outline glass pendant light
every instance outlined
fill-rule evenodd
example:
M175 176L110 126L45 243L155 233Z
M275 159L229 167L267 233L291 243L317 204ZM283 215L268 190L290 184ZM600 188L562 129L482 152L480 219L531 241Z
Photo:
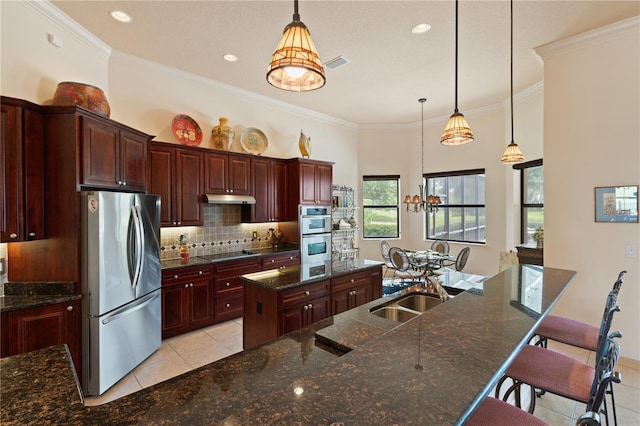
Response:
M326 80L322 63L305 24L300 21L300 16L298 12L298 1L294 0L294 8L293 21L284 28L283 35L272 56L266 77L268 82L273 86L284 90L297 92L314 90L323 87Z
M448 122L441 138L441 144L446 145L459 145L468 143L473 141L474 137L472 132L463 115L458 110L457 100L458 96L458 0L456 0L455 7L456 5L455 20L456 24L455 31L455 109Z
M501 162L504 164L516 164L524 161L524 157L518 146L514 141L514 123L513 100L513 0L511 0L511 51L510 53L511 57L510 64L511 84L510 88L511 120L511 141L501 158Z

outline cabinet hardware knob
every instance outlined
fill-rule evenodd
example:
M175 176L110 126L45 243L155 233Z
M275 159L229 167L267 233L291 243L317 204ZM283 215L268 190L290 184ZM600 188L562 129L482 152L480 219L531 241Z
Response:
M174 279L178 279L179 277L179 275L174 275Z
M230 285L229 281L228 283L227 281L226 286L229 287Z
M308 305L309 309L312 309L313 307L313 306L311 303Z
M73 306L69 306L65 309L67 309L67 311L72 311L73 310Z
M273 259L269 262L273 263L276 261Z
M35 232L31 232L27 235L32 238L36 236L36 233Z
M127 185L126 181L123 181L122 184L122 186L126 186Z
M8 236L12 239L15 239L19 236L15 233L12 233Z
M203 273L203 271L199 271L199 275L202 275Z
M189 287L193 287L193 283L191 283L190 282Z
M181 221L179 221L178 220L177 225L181 225Z
M353 283L355 282L355 279L351 279L350 282Z
M231 305L228 303L226 305L227 308L230 308Z
M305 295L308 295L306 296L310 295L310 292L309 291L305 291Z
M305 311L309 309L308 305L305 305L303 308Z
M175 221L172 222L173 225L177 225L177 222Z
M189 285L187 284L185 284L185 288L188 288Z
M232 193L234 192L233 189L230 189L229 192Z
M117 182L116 180L116 184L118 185L121 185L122 183L122 182L118 180Z

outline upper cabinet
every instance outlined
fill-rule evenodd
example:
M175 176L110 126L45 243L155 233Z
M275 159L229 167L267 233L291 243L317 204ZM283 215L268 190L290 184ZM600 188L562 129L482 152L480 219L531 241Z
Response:
M161 143L150 143L149 156L149 193L160 195L161 199L161 226L192 226L203 225L203 218L202 205L200 201L203 186L202 182L203 156L199 150L191 148L182 148L175 144Z
M296 158L289 161L289 185L291 198L290 201L290 210L297 210L297 204L314 205L332 205L332 169L333 163L299 158Z
M256 205L242 205L242 222L276 222L288 220L287 213L287 164L285 160L272 159L266 158L256 158L251 160L251 189L256 201Z
M208 194L222 194L251 195L250 180L250 160L247 156L214 152L209 152L204 155L205 159L205 186L204 191Z
M26 241L44 238L44 192L43 169L43 120L40 107L23 100L1 97L0 168L0 242Z
M76 150L78 169L76 176L78 189L115 189L131 192L147 192L146 174L147 154L147 143L154 137L79 107L46 107L45 133L47 140L54 144L57 149Z

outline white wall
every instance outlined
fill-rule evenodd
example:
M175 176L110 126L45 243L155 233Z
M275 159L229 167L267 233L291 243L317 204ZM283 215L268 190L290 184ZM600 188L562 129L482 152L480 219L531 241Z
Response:
M622 311L614 318L613 329L622 331L621 349L624 356L640 360L640 317L639 258L626 256L626 245L640 246L640 225L625 223L594 223L594 186L638 185L640 181L640 50L639 17L543 47L537 50L544 61L544 86L545 260L545 266L576 270L577 276L553 312L598 325L606 296L618 274L623 269L628 271L619 302Z

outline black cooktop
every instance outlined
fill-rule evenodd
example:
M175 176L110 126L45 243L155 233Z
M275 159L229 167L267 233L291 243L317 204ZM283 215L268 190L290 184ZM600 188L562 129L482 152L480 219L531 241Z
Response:
M242 250L242 251L205 255L198 255L198 257L211 261L230 260L230 259L243 258L257 256L260 254L250 250Z

